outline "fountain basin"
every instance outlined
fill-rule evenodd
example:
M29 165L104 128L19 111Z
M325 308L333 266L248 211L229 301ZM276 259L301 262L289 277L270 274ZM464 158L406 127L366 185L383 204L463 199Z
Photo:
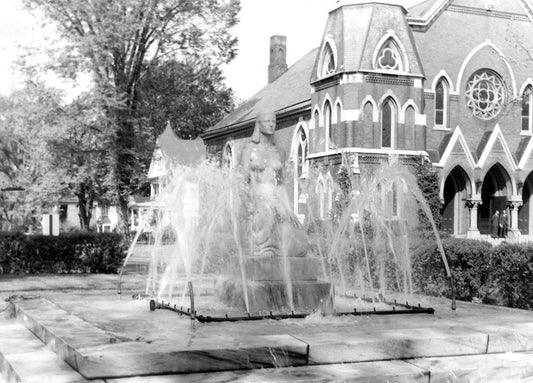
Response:
M320 269L320 259L311 257L288 257L284 259L280 257L263 256L259 257L253 257L249 258L244 261L244 270L247 281L282 281L286 280L297 281L316 281L318 278L317 274Z

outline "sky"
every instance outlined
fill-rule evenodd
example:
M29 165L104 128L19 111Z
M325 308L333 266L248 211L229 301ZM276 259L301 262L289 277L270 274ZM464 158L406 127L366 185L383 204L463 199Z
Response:
M272 35L287 35L287 62L290 66L312 49L319 46L329 11L335 6L337 0L241 0L240 23L232 30L239 40L238 55L229 65L223 66L227 85L233 88L238 98L242 100L248 99L267 84L267 71L269 60L269 42ZM19 52L17 44L40 45L44 43L43 36L47 34L42 30L42 25L21 9L20 0L0 0L0 68L0 93L7 94L21 81L10 69ZM421 0L398 0L407 7Z

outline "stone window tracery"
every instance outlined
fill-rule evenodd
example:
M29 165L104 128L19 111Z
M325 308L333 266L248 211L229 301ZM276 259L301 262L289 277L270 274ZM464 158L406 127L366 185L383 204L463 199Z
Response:
M401 55L399 48L393 39L389 38L386 42L381 48L377 56L375 64L375 68L384 70L399 71L403 71L403 65Z
M488 120L497 116L502 109L505 101L505 85L502 79L495 71L484 69L474 73L470 78L466 85L466 89L465 93L467 105L470 109L475 117L484 120Z
M522 132L532 132L533 124L533 85L528 85L525 89L522 96Z
M321 77L325 77L330 75L334 73L336 69L336 60L334 52L329 42L325 45L322 57Z

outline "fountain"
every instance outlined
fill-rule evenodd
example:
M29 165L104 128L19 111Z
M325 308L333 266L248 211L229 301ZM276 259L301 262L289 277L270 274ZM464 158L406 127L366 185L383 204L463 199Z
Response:
M338 167L314 167L299 187L305 197L305 219L296 217L289 202L285 180L291 178L281 152L274 146L275 114L262 112L257 117L252 139L243 149L239 164L235 170L209 163L173 169L166 186L157 201L157 220L147 285L145 293L154 297L151 308L171 308L195 318L211 318L229 311L242 318L282 317L286 315L307 315L315 310L323 313L366 312L349 308L355 298L360 297L359 301L369 300L373 307L391 291L401 291L406 301L413 291L411 272L410 251L419 239L419 211L425 214L433 226L436 240L440 243L429 209L413 175L405 166L392 162L370 174L360 175L353 157L345 157ZM328 185L329 195L336 197L326 202L316 187L320 183ZM399 308L419 312L418 308L407 303ZM444 254L440 245L446 271L451 279ZM331 175L331 168L337 171L337 183ZM324 220L324 209L331 215ZM208 315L197 315L197 309ZM335 294L336 289L345 295ZM352 298L345 303L346 295ZM130 258L132 247L125 262ZM422 312L433 312L422 308Z

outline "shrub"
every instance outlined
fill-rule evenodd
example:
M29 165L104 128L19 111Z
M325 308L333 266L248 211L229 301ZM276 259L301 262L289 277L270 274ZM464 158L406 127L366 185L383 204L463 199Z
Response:
M522 245L506 243L502 243L491 250L488 265L490 269L489 279L485 287L485 302L498 304L512 307L533 310L533 245Z
M26 236L19 233L0 233L0 273L57 273L92 272L115 273L121 265L125 255L125 244L120 235L113 233L66 233L56 237L37 235Z
M480 292L487 281L489 268L488 264L491 245L487 242L449 237L441 239L454 282L457 299L470 300L480 297ZM413 278L417 290L430 295L451 295L449 280L446 274L445 266L435 240L418 245L412 256Z

